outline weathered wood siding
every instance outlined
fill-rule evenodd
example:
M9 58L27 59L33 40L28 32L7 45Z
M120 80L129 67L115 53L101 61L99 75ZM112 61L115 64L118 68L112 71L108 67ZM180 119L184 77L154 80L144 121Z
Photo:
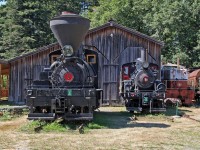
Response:
M16 58L15 59L10 61L11 70L10 73L10 80L9 99L10 101L14 101L17 103L24 103L25 101L25 90L27 87L27 86L31 84L32 80L38 80L39 78L39 72L42 71L43 67L45 66L49 66L49 59L48 54L53 51L59 49L59 45L58 44L54 44L51 46L40 50L40 49L35 53L34 53L24 56Z
M99 76L99 83L101 83L101 87L104 91L104 100L110 103L114 101L118 101L119 99L119 89L120 73L120 69L121 65L125 63L134 61L135 59L140 57L140 53L141 47L148 50L148 54L149 52L156 60L156 62L151 58L153 57L148 56L148 59L150 62L157 63L160 67L161 57L161 45L144 38L140 36L135 35L131 33L118 28L113 26L111 26L100 30L89 33L87 35L85 39L84 44L88 45L92 45L96 47L105 55L107 59L106 59L102 56L100 56L99 69L100 67Z

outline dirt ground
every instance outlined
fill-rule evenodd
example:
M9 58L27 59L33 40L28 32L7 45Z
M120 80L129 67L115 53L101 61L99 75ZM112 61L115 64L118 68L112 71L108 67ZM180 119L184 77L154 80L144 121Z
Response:
M12 121L0 122L0 149L14 150L16 149L23 150L36 149L34 150L49 149L65 150L76 149L90 149L94 150L105 149L131 149L129 150L136 149L159 149L167 149L167 150L171 149L200 150L200 122L196 121L197 120L200 120L200 108L181 108L181 111L188 115L196 120L193 120L185 117L171 119L171 116L168 117L160 115L155 116L153 115L142 115L137 117L138 120L133 121L126 115L118 117L119 115L114 116L113 114L122 112L126 114L125 108L119 107L102 107L98 113L104 113L105 117L112 122L107 128L103 129L94 129L90 130L84 134L79 134L78 130L66 132L36 133L27 133L19 131L19 127L27 123L26 116L21 117L13 120Z

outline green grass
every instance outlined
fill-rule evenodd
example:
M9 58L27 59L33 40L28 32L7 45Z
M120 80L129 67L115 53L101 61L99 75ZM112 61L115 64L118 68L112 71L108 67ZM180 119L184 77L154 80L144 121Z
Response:
M72 130L76 130L77 128L75 124L70 123L68 124L56 122L57 121L52 122L48 122L37 120L33 120L35 121L30 121L26 124L21 127L20 130L20 131L24 132L33 133L31 132L36 132L36 128L41 128L40 131L41 132L66 132Z
M37 127L45 125L46 123L43 121L35 120L37 121L31 121L21 127L20 130L21 131L30 133L31 132L35 132L35 128L37 128Z
M102 129L106 127L104 126L102 126L96 123L92 122L90 123L88 123L87 128L90 129Z
M96 126L98 128L120 128L127 127L128 117L132 116L133 115L128 112L124 111L119 111L121 112L96 112L94 113L94 117L91 128L92 128Z
M1 116L0 115L0 120L3 121L11 120L23 115L27 115L29 110L27 109L29 108L25 108L21 110L18 110L13 107L16 106L13 102L5 101L0 101L0 112L4 114Z
M53 123L48 123L43 127L43 131L48 132L53 132L51 131L56 132L65 132L70 128L66 128L68 127L64 125L57 122L51 122Z
M84 123L84 131L89 131L95 129L114 128L119 128L126 127L127 123L127 117L131 116L132 115L127 112L95 112L94 115L94 120L91 122ZM53 122L35 121L31 121L29 122L20 128L20 131L27 132L35 132L35 128L42 126L41 128L41 132L60 132L77 131L80 126L83 123L81 122L73 122L63 123L59 123L55 121Z
M4 115L0 116L0 121L9 121L13 119L15 119L21 116L26 115L28 114L28 110L26 109L24 109L20 112L14 112L14 110L6 110L0 113Z
M14 114L11 112L6 111L2 113L4 114L1 116L0 117L0 121L9 121L15 119L19 117L27 114L27 112L25 112L25 111L19 114Z
M126 111L102 111L98 112L94 112L94 117L93 121L86 123L84 123L84 131L90 131L94 129L104 129L108 128L115 129L130 127L131 127L129 123L130 121L129 117L133 116L134 115ZM60 132L77 131L80 126L83 123L81 122L75 122L59 123L55 121L48 123L50 122L35 121L31 121L20 130L23 131L29 131L33 132L35 127L42 125L41 133L42 132ZM174 108L168 108L166 112L165 113L149 114L135 114L137 116L139 120L143 118L145 118L148 120L159 120L157 121L165 120L167 116L172 116L176 114L176 109ZM178 111L180 115L182 113L180 109L179 111Z
M176 107L168 107L166 110L166 112L156 113L150 113L152 114L148 113L139 113L135 115L138 116L150 118L156 118L154 119L165 118L171 116L175 116L176 114ZM184 113L184 111L182 109L178 108L177 115L183 115Z
M5 112L4 111L3 116L0 117L0 121L8 121L13 119L14 118L16 117L14 116L12 116L9 112Z

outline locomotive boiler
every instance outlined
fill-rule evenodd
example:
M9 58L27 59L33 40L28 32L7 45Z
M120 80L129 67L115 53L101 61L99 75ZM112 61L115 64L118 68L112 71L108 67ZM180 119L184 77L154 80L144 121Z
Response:
M144 111L153 112L161 112L166 111L164 104L165 91L166 87L159 79L159 76L160 70L158 65L154 63L150 63L144 59L146 58L146 53L144 49L143 48L141 51L141 58L138 58L134 61L130 63L123 64L121 68L120 94L121 96L125 101L125 105L127 110L131 112L136 112L134 111L140 112Z
M75 14L65 12L61 15L52 19L50 22L50 27L54 35L61 47L61 49L53 52L49 54L50 61L55 54L60 56L48 67L44 68L42 72L40 72L40 80L34 80L31 86L26 90L27 94L27 104L30 108L30 112L28 115L28 119L54 120L60 116L66 120L93 120L93 111L99 107L100 94L102 94L102 90L98 89L97 80L97 71L91 64L86 62L82 56L83 55L78 54L78 50L82 41L88 30L90 25L90 20ZM98 54L92 51L93 55L95 53L98 58ZM91 52L87 49L87 53Z

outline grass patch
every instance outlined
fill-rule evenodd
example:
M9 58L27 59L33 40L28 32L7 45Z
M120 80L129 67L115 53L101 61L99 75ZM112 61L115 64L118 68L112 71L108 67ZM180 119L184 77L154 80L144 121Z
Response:
M37 121L31 121L24 125L20 128L20 131L27 132L35 132L35 128L37 128L37 127L45 125L46 123L43 121L35 120Z
M77 129L77 125L76 125L72 123L64 124L66 123L60 123L55 121L53 122L49 122L37 120L33 120L35 121L30 121L19 129L21 130L19 131L31 133L36 132L66 132L71 130L75 130Z
M2 115L1 117L0 115L0 121L9 121L17 118L27 114L27 112L23 112L19 114L14 114L11 112L6 111L4 112L0 112Z
M0 117L0 121L6 121L13 120L11 119L16 117L14 116L13 116L8 112L4 112L2 116Z
M97 129L114 128L120 128L127 127L127 122L129 121L127 118L133 115L127 112L123 111L121 112L94 112L94 117L93 121L88 123L86 121L84 124L84 131L88 132L89 131L93 129ZM77 131L83 122L75 122L59 123L55 121L53 122L34 121L30 121L25 125L20 128L20 131L27 132L35 132L35 129L39 127L40 126L42 126L40 131L43 132L60 132Z
M1 116L0 117L0 121L9 121L13 119L15 119L24 115L27 115L28 113L28 111L26 110L21 110L20 112L16 112L13 110L7 110L5 111L0 111Z
M70 128L66 128L68 127L64 125L57 122L51 122L53 123L48 123L44 126L43 127L43 131L48 132L53 132L51 131L56 132L64 132L68 130Z
M90 129L102 129L106 127L104 126L102 126L96 123L92 122L90 123L88 123L87 128Z
M168 110L164 113L150 114L133 114L128 112L124 110L114 111L110 111L111 108L109 108L109 111L106 111L94 112L94 120L88 123L85 122L84 127L84 131L89 131L95 129L106 129L108 128L115 129L131 127L134 125L130 125L130 121L131 121L129 117L131 117L134 115L138 117L138 120L143 120L142 118L146 118L144 120L148 120L159 121L165 120L168 116L172 116L175 115L176 109L174 108L166 109ZM55 121L50 123L45 122L45 124L42 124L42 129L40 130L43 132L62 132L73 131L77 131L83 122L75 122L59 123ZM29 123L31 124L24 125L26 126L22 128L22 131L34 131L34 129L41 125L43 122L39 123L38 121L33 121ZM181 111L178 112L181 113Z
M133 115L128 112L124 111L119 111L121 112L94 112L94 118L92 122L91 123L90 127L94 129L95 128L122 128L127 126L127 120L128 122L127 118Z

